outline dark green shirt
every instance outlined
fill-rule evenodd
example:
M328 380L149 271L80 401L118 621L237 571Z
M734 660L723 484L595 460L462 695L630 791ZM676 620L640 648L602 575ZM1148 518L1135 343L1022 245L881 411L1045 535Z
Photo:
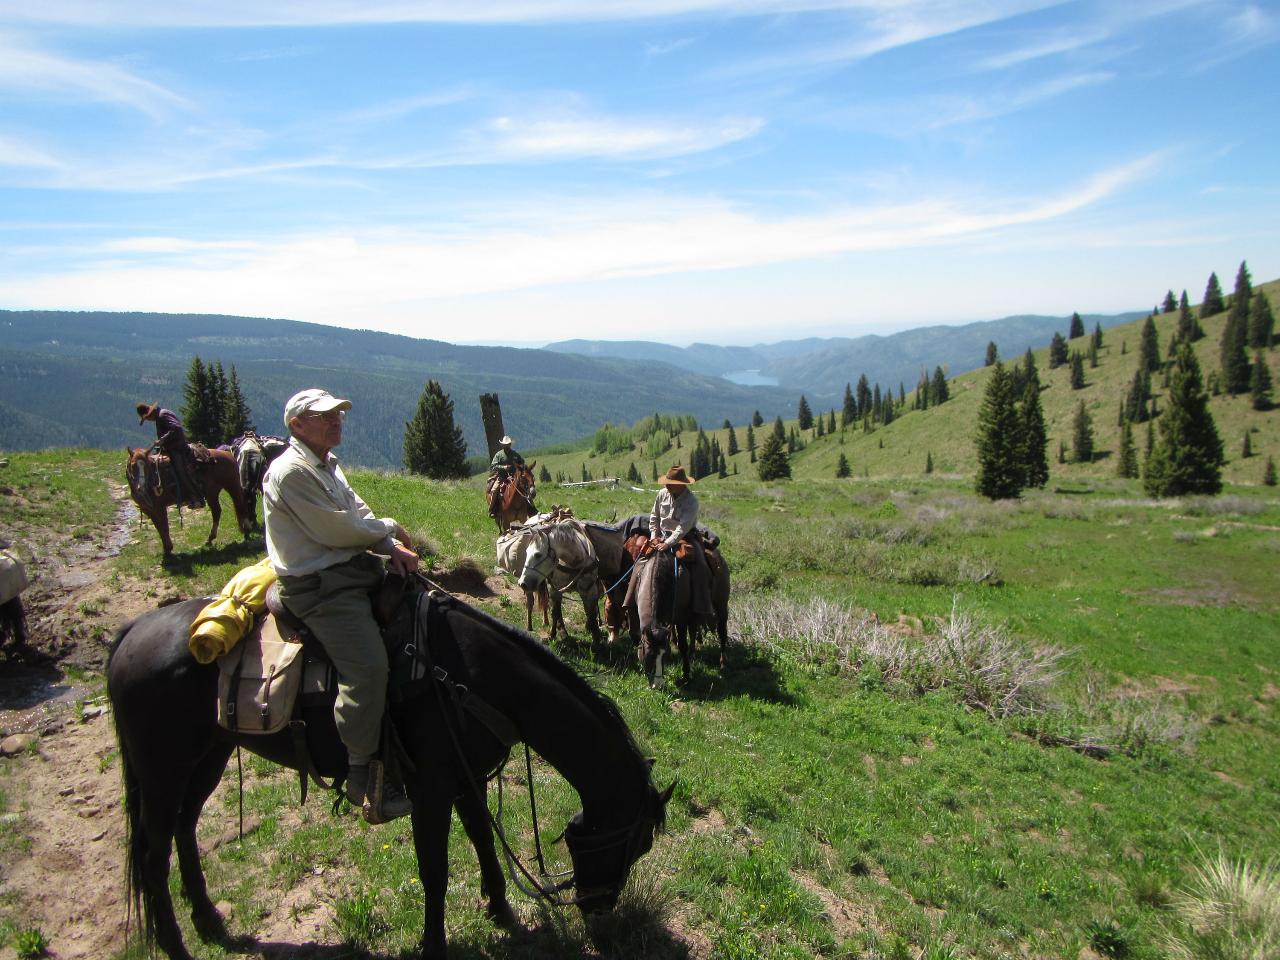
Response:
M491 468L503 466L524 465L524 461L520 454L513 449L509 449L501 447L495 453L491 462Z

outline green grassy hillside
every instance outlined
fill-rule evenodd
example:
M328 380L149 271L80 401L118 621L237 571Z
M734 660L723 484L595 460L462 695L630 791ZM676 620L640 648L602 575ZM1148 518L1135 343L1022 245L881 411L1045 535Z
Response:
M899 478L923 476L927 454L932 454L935 473L971 479L976 469L974 438L977 416L990 370L980 369L949 380L951 400L925 411L907 411L892 423L864 434L859 426L821 438L807 437L807 446L791 458L794 478L833 478L842 452L851 464L854 477ZM1097 368L1085 368L1086 387L1072 391L1069 365L1048 370L1048 344L1034 353L1043 389L1041 396L1048 434L1051 484L1114 476L1119 433L1118 412L1136 370L1141 320L1105 330ZM1230 483L1259 484L1267 455L1280 459L1280 361L1275 347L1264 353L1271 369L1277 406L1270 411L1253 411L1249 396L1212 396L1210 406L1227 458L1223 479ZM614 458L592 456L584 450L539 457L552 473L562 472L571 480L579 480L584 463L594 478L609 476L625 477L632 461L648 482L654 463L640 451ZM1088 464L1056 463L1060 440L1070 456L1072 423L1078 401L1083 400L1093 420L1096 459ZM1226 313L1201 320L1207 335L1194 345L1205 379L1220 368L1219 345ZM730 479L705 478L700 488L758 478L745 447L745 424L734 424L738 442L744 449L729 460ZM681 449L672 449L657 462L660 472L673 462L688 462L688 451L697 435L686 433L680 437ZM1177 321L1177 314L1160 314L1155 318L1162 358ZM1257 286L1280 315L1280 280ZM1083 337L1068 342L1069 350L1087 351L1091 330ZM1134 429L1140 460L1145 446L1145 425ZM1245 431L1249 431L1253 457L1240 457ZM1154 374L1152 390L1162 405L1164 394L1159 374ZM706 431L727 448L727 430ZM768 420L756 432L758 445L773 424ZM680 410L677 397L667 409ZM1006 358L1006 363L1022 362L1019 356ZM731 476L736 465L739 481Z

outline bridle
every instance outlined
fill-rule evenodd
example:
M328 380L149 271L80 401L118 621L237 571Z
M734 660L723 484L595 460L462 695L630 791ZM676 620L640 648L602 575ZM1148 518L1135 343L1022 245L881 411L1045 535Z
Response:
M524 571L532 573L558 593L563 594L574 588L584 575L598 568L600 562L592 550L588 559L579 566L570 566L562 562L556 552L549 527L540 525L532 528L533 544L545 543L545 550L534 563L530 563L527 552ZM570 577L563 587L554 587L548 582L553 569Z
M438 688L437 702L465 783L487 815L492 829L500 844L511 882L527 896L558 908L579 906L593 898L619 893L622 884L577 889L575 871L552 874L547 871L541 844L530 750L525 742L526 771L539 876L534 875L512 848L501 825L503 804L502 773L510 757L510 748L519 736L518 728L510 719L449 676L448 671L433 662L422 624L421 601L433 594L451 596L423 574L415 572L415 577L430 589L420 596L414 618L414 637L406 652L420 661ZM624 846L624 863L628 868L634 861L633 854L647 827L651 831L658 821L646 814L643 803L634 821L628 825L601 833L588 831L571 821L553 842L564 839L575 866L586 856L594 857ZM459 727L464 709L473 714L508 751L501 763L483 782L475 773L461 745ZM496 816L489 808L485 786L492 777L498 777L499 802ZM577 893L568 897L561 894L573 887ZM455 710L447 710L446 701L452 701Z

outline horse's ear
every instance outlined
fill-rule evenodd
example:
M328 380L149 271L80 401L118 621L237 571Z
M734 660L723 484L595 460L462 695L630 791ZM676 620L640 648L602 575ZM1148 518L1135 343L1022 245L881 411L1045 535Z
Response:
M677 781L673 779L672 783L663 791L659 795L662 805L665 807L673 794Z
M646 762L649 769L651 772L656 762L656 757L646 757Z

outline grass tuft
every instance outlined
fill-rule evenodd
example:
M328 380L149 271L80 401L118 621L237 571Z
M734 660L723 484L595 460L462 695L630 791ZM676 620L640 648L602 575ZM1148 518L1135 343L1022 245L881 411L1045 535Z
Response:
M1167 935L1165 946L1171 960L1259 960L1280 956L1280 875L1273 864L1254 865L1247 860L1233 861L1221 852L1195 868L1187 887L1174 896L1173 905L1179 925Z

